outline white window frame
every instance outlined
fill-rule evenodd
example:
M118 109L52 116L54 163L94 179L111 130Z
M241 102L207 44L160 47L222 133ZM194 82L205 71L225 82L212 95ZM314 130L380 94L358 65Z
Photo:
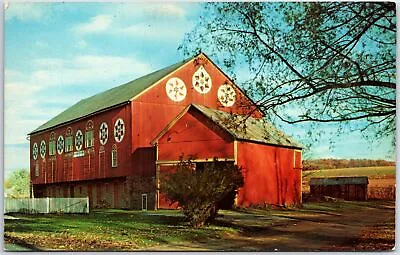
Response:
M94 146L94 133L93 129L91 130L89 130L85 132L85 148L89 148Z
M66 136L65 139L65 152L72 152L73 150L73 140L74 140L72 135L70 136ZM68 142L70 139L71 143L69 144ZM69 146L70 144L70 148Z
M117 148L115 147L113 147L111 153L111 164L113 168L118 167L118 155Z
M56 154L56 142L54 139L53 141L49 141L49 156L52 156Z

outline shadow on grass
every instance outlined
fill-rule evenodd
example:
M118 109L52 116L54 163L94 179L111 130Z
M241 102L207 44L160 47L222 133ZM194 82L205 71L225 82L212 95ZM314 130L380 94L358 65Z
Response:
M38 252L43 251L35 246L24 241L16 238L14 238L6 234L4 234L4 242L7 243L15 244L21 246L30 250L30 251L34 251ZM12 250L15 251L19 251L16 249Z

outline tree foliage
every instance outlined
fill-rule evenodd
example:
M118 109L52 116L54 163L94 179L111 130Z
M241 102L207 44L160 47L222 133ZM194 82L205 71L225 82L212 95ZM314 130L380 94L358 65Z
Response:
M396 85L396 16L395 3L385 2L313 2L305 3L238 2L234 3L206 3L204 13L194 30L186 35L182 47L186 55L201 50L209 53L233 75L238 66L248 66L250 73L248 80L241 84L266 114L288 123L309 122L314 123L335 122L339 128L351 122L353 128L371 133L376 137L381 138L393 134L395 129Z
M30 181L29 171L25 169L19 169L14 171L13 171L8 178L6 178L4 183L5 185L5 193L9 194L10 196L18 198L25 197L29 197Z
M173 203L177 202L185 216L186 220L194 227L202 227L206 223L213 221L217 215L219 202L229 194L235 191L243 185L243 177L240 169L231 162L219 161L214 158L214 161L204 164L204 169L195 169L196 164L189 160L181 160L178 164L175 172L161 172L160 191Z

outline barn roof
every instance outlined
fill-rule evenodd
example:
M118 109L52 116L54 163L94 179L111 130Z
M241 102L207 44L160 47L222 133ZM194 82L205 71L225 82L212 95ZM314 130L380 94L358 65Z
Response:
M252 117L229 113L196 104L192 104L187 107L162 131L160 133L151 143L154 144L187 112L191 109L196 109L236 139L261 143L271 145L276 145L301 149L302 145L278 129L270 123L262 119L257 119Z
M127 103L134 97L167 75L188 62L194 58L191 57L162 69L144 76L122 85L110 89L90 97L84 99L78 102L34 130L29 135L57 126L61 125L74 120L94 114L101 111Z
M369 183L368 178L367 176L351 176L347 177L335 177L315 178L311 178L310 181L310 185L313 186L320 186L318 185L327 186L336 185L355 184L367 184Z

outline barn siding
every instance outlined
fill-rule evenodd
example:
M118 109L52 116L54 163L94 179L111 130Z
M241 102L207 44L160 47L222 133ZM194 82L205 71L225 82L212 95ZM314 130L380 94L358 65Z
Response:
M119 144L114 140L113 129L115 121L120 117L124 120L126 131L130 129L131 121L130 106L126 106L120 107L82 120L41 133L30 136L30 143L31 149L35 141L39 146L42 139L46 141L46 155L44 159L38 156L40 171L40 177L35 177L35 161L32 156L32 150L30 154L31 166L31 179L33 184L54 183L69 181L79 181L91 179L110 178L131 175L131 158L130 154L131 138L128 132L125 134L123 139ZM94 146L87 149L83 146L81 151L85 151L85 156L81 157L72 157L75 150L75 143L73 152L63 153L60 155L56 152L56 156L49 156L48 151L49 137L51 132L55 132L56 140L60 134L65 138L66 131L69 126L73 129L73 138L79 128L84 135L87 121L92 120L94 124ZM99 141L99 130L100 124L106 120L109 130L109 135L108 140L104 148L104 156L106 160L103 168L99 172L99 149L101 145ZM119 166L115 168L111 168L111 150L113 144L117 144Z
M129 208L130 197L123 190L126 179L124 178L119 178L115 179L111 179L104 181L100 180L96 181L70 182L66 183L59 183L43 185L34 185L35 196L46 197L89 197L89 202L90 208L102 207L117 208Z
M281 205L296 205L301 204L301 168L294 168L294 150L292 149L247 142L238 142L237 156L238 160L237 164L242 167L242 169L245 181L244 185L239 191L237 198L237 205L246 207L253 205L262 205L266 204Z
M155 176L155 151L151 148L150 143L186 106L192 103L199 104L212 108L216 108L228 112L241 114L248 113L253 109L248 107L252 104L248 98L238 90L236 90L237 98L236 103L231 107L225 107L221 105L217 97L218 87L229 79L210 63L206 64L205 68L212 78L212 89L206 94L201 94L195 91L192 86L192 75L198 67L194 66L193 62L189 62L188 64L169 75L159 81L147 91L136 98L131 102L132 120L132 147L133 167L134 175L147 176ZM187 88L187 94L185 99L180 102L175 102L169 99L165 90L165 83L172 77L178 77L183 80ZM252 113L253 117L259 118L263 115L257 110Z
M231 107L225 107L218 101L217 94L219 86L227 82L229 78L227 77L210 62L204 65L204 67L212 79L212 88L207 94L199 94L192 86L192 77L194 73L198 68L192 61L181 68L163 78L147 91L135 98L135 102L157 105L164 107L172 106L179 109L182 109L188 105L193 103L228 112L232 112L240 114L246 114L251 112L255 107L247 97L237 89L235 87L236 93L236 103ZM180 102L175 102L169 99L166 94L165 87L166 82L173 77L178 77L185 83L187 90L186 98ZM252 114L253 117L260 118L262 115L259 110L255 110ZM158 121L158 112L148 112L144 111L144 113L151 113ZM151 139L161 131L161 130L154 130L155 134ZM175 116L179 111L172 115Z
M173 127L164 134L158 141L158 161L173 160L178 160L183 155L185 159L191 158L198 159L211 159L215 157L232 159L234 155L233 148L233 139L205 117L201 113L190 111L175 123Z

